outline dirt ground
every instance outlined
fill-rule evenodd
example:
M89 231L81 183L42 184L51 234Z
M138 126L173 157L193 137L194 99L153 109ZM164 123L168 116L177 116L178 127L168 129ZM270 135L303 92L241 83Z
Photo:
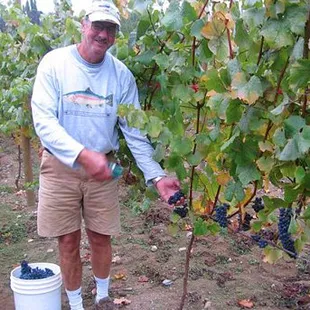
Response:
M239 235L223 235L200 238L194 243L190 266L188 292L184 309L193 310L212 309L210 310L241 309L240 301L244 303L244 309L274 310L281 309L310 309L310 285L309 248L301 258L296 260L286 259L275 265L263 264L261 251L252 241ZM111 296L118 299L122 297L131 303L119 307L128 310L157 310L178 309L182 296L186 248L190 238L190 231L183 231L176 237L172 237L167 231L170 215L169 207L159 201L153 202L151 208L137 216L133 211L137 204L136 195L131 187L127 185L121 179L120 186L122 213L122 234L118 237L113 238L113 264L111 274ZM41 238L36 234L36 209L27 209L26 204L25 193L16 189L15 180L18 170L17 148L10 139L0 137L0 265L0 290L1 310L14 310L13 294L10 288L10 272L23 258L31 262L44 262L57 263L58 259L57 243L55 239ZM81 244L81 255L83 263L83 292L85 309L92 309L93 301L92 291L94 287L90 262L89 247L83 231L83 240ZM33 153L35 178L38 179L38 157ZM63 310L69 309L63 287L62 300ZM168 286L163 285L163 280L169 280L172 284Z

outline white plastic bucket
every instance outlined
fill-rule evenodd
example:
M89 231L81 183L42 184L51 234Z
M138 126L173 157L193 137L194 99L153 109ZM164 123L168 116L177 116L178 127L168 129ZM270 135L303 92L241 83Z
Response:
M54 264L48 263L32 263L28 265L33 268L37 267L41 269L49 268L54 272L53 276L42 279L25 280L19 278L21 274L21 268L20 266L11 271L11 277L10 275L11 284L11 288L14 293L15 310L61 310L61 288L62 282L60 268L59 266Z

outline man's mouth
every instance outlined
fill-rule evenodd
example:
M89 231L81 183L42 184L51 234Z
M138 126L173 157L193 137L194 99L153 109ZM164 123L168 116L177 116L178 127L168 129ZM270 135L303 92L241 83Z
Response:
M105 40L97 40L99 39L95 40L99 45L106 45L107 43L107 41Z

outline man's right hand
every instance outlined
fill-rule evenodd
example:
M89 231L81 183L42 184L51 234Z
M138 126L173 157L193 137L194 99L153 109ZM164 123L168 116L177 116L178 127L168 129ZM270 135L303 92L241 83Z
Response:
M78 157L77 158L77 162L82 165L88 175L97 181L103 181L112 179L111 170L108 165L109 163L106 156L103 154L99 152L92 151L85 148L80 152L80 153Z

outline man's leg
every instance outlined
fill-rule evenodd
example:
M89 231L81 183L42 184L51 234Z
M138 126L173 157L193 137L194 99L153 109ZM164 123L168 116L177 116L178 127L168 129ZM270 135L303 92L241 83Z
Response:
M82 271L82 267L80 255L80 247L81 231L77 229L77 231L58 237L59 250L60 256L60 265L62 273L62 276L69 301L70 307L72 309L83 309L81 291Z
M86 229L89 240L91 252L91 259L92 269L95 276L99 278L105 278L109 277L111 265L112 258L111 237L108 235L103 235L92 231L88 229Z
M109 235L105 235L97 233L87 229L87 233L89 240L91 251L91 257L92 269L95 277L97 293L96 298L96 302L98 303L108 297L109 279L111 264L112 257L111 238Z

